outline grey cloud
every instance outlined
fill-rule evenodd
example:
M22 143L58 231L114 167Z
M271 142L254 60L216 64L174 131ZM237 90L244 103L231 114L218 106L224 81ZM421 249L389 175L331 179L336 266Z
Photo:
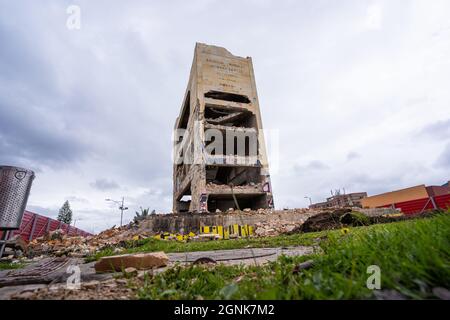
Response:
M0 151L0 162L4 163L21 164L36 166L44 165L59 166L65 166L66 164L80 160L88 154L88 147L82 142L78 141L76 134L67 131L62 128L58 128L52 125L43 117L33 112L32 108L25 108L19 104L10 104L6 105L0 97Z
M438 121L428 125L423 128L419 133L419 135L424 135L437 139L450 139L450 119L439 121Z
M350 161L361 157L361 155L359 153L355 152L349 152L347 155L347 161Z
M70 197L66 197L65 200L69 200L67 201L71 202L84 203L85 204L89 203L89 200L85 198L81 197L73 196L68 196Z
M87 154L87 144L78 138L79 132L70 128L72 117L65 106L66 100L62 93L58 91L58 86L54 71L55 67L50 64L44 48L38 44L39 38L34 39L31 31L21 24L8 24L0 22L0 42L2 46L0 53L0 151L0 163L7 163L30 166L48 165L55 166L63 166L68 163L78 160Z
M111 180L106 180L108 179L100 178L102 179L97 179L89 185L92 187L99 190L104 191L118 189L120 186L115 182Z
M308 171L318 171L330 169L330 167L324 163L318 160L313 160L308 163L304 165L296 165L295 164L294 169L300 173L304 173Z
M172 125L178 111L183 89L177 90L179 96L171 94L169 100L164 92L169 80L173 84L172 70L168 70L163 66L179 65L176 55L163 55L155 48L149 48L147 40L141 33L126 28L118 32L105 30L98 42L86 37L84 29L77 32L68 32L63 22L57 29L50 26L66 17L64 4L50 14L41 11L43 5L36 8L32 5L20 9L9 3L10 9L20 12L25 16L21 24L14 24L6 13L0 15L5 23L0 23L0 42L6 45L0 53L0 148L0 163L19 165L33 168L42 166L63 167L82 162L84 167L88 167L93 157L105 164L105 170L118 171L132 182L144 183L156 177L170 174L170 138ZM104 28L103 19L99 16L96 5L81 3L84 12L94 14L95 20L86 20L84 27L95 25ZM161 64L160 56L169 57L173 60ZM159 112L170 104L172 112ZM125 46L111 45L112 41L129 44ZM83 42L73 41L79 36L83 38ZM40 15L49 18L41 21ZM183 59L191 60L186 53ZM180 84L186 80L180 78ZM151 145L152 149L143 147Z
M40 206L32 205L27 205L26 210L42 215L53 218L56 218L58 214L59 208L53 207L52 208Z
M435 162L437 166L446 169L450 169L450 143L447 143L444 149Z

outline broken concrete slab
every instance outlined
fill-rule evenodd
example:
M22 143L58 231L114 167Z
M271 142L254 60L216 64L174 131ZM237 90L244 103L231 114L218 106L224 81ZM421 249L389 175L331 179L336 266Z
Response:
M241 264L248 265L260 265L268 262L275 261L281 256L300 256L313 254L315 252L316 248L312 246L298 246L294 247L288 247L284 248L280 247L276 248L250 248L226 250L203 251L179 253L169 253L168 255L172 264L179 263L192 263L200 259L208 258L220 263L228 265L237 265Z
M109 272L120 271L124 270L129 267L132 267L141 270L149 269L154 268L163 267L167 265L170 260L164 252L154 252L152 253L129 254L113 256L103 257L94 265L96 272Z

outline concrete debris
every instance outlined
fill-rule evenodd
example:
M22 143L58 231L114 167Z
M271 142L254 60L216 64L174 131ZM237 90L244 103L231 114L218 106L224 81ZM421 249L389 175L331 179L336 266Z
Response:
M289 223L289 222L273 220L273 221L264 222L260 222L256 223L255 228L255 235L259 237L264 237L275 236L286 233L290 232L303 223L303 221L293 222Z
M131 277L129 276L134 276L138 275L138 270L136 268L132 267L127 267L129 268L125 268L124 272L126 276Z
M151 253L129 254L115 256L111 256L103 257L94 265L96 272L107 272L120 271L125 270L130 267L134 268L138 270L142 270L161 267L167 266L169 259L164 252L155 252Z
M95 253L105 248L114 247L115 253L119 253L124 249L120 248L129 241L135 241L149 237L148 233L129 226L124 226L119 228L114 228L108 229L94 236L86 237L77 236L69 237L61 230L56 230L32 241L28 244L27 251L27 256L32 257L40 255L66 256L82 258Z
M65 231L61 229L56 229L58 230L51 231L44 236L44 240L58 240L62 241L64 236L65 236L66 232Z
M136 299L136 289L138 286L137 281L129 282L122 278L115 278L102 281L95 280L87 282L80 283L80 290L75 290L78 288L71 288L65 284L56 284L29 290L25 290L11 296L11 299L16 300L131 300Z
M312 268L314 265L314 260L308 260L304 262L299 264L294 267L293 274L297 274L301 272L302 270L306 270Z
M259 222L255 222L255 230L254 234L259 237L276 236L282 234L288 234L299 228L307 219L320 213L320 211L304 209L290 209L280 210L260 209L256 211L244 212L244 214L257 215ZM267 214L267 217L263 216Z
M27 245L25 241L18 235L16 235L10 239L7 240L3 254L3 260L2 261L20 258L27 252Z

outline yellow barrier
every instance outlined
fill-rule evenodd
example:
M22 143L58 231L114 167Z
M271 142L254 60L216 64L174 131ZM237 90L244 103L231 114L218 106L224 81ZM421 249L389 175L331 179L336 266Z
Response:
M213 226L200 226L200 234L213 234L218 235L222 239L230 239L230 237L248 237L254 234L254 227L247 225L242 225L234 224L227 227L221 225ZM176 234L172 234L168 232L164 232L153 237L154 239L163 240L169 240L186 241L196 236L196 234L192 232L186 235Z
M212 226L201 226L200 229L200 233L203 234L211 233L212 234L216 234L220 236L220 238L225 239L229 239L231 235L239 237L247 237L253 235L254 231L253 227L248 225L242 225L234 224L227 227L223 227L222 225Z

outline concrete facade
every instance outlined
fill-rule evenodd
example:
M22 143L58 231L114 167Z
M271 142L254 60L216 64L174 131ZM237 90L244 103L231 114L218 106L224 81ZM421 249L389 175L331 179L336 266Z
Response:
M240 209L248 208L254 209L274 207L259 104L251 58L234 56L224 48L197 43L195 49L189 80L180 112L175 124L173 182L173 212L206 212L225 211L236 206L233 197L234 193Z
M185 234L190 232L199 233L201 226L216 226L220 225L226 228L234 224L255 226L257 223L264 222L269 223L273 221L290 223L297 222L302 222L312 215L318 212L300 212L296 210L290 210L286 211L280 210L265 214L229 214L225 213L217 214L190 214L184 213L180 214L156 215L152 215L142 222L140 227L144 230L151 233L167 232L174 233L179 233L182 229Z
M356 192L358 193L341 194L337 195L327 198L327 201L313 204L308 207L311 209L324 209L338 207L362 207L361 202L363 198L367 197L367 192Z

